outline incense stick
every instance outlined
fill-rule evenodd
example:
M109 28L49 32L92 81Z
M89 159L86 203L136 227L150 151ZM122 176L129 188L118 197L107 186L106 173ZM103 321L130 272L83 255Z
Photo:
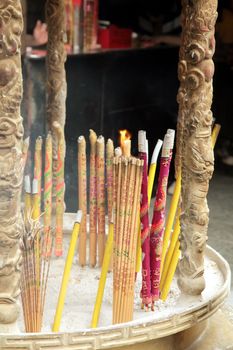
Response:
M83 267L84 266L86 265L86 251L87 231L86 224L87 202L87 189L86 166L86 142L84 137L80 136L78 139L78 189L79 207L83 214L82 221L80 229L79 250L79 265Z
M64 173L65 146L64 133L63 129L58 122L54 122L53 125L54 130L57 136L58 141L57 150L56 173L56 227L55 229L56 233L55 248L55 256L61 256L63 252L63 219L65 206L64 203L65 188Z
M43 253L47 254L51 251L50 246L51 248L51 236L50 236L52 221L52 184L53 180L52 167L52 136L50 132L47 136L45 144L45 160L44 181L44 232L46 239L48 242L47 246L49 250Z
M105 240L105 147L104 138L103 136L99 136L97 140L97 209L98 231L98 260L99 266L102 266L103 256L104 258Z
M108 216L108 224L110 223L112 214L113 198L113 165L114 149L114 145L112 139L108 139L106 146L106 167L107 187L107 196ZM113 262L113 258L111 255L111 258L109 266L109 272L112 271Z
M149 217L148 190L147 165L147 151L146 134L142 129L138 134L138 142L139 158L144 161L143 172L143 177L141 189L141 194L140 215L142 227L141 232L141 238L142 260L142 287L141 291L142 305L143 309L145 304L147 311L150 306L152 300L151 297L151 282L150 259L150 234Z
M89 244L90 266L95 268L96 264L96 259L97 237L97 199L96 176L96 145L97 137L96 133L92 130L90 128L90 133L89 137L90 141L90 178L89 211L89 228L90 226L89 235Z
M168 130L165 136L162 151L159 176L158 185L155 202L150 236L151 270L151 287L152 303L159 299L159 295L160 269L161 263L162 245L162 241L164 229L165 221L165 216L166 196L167 186L173 147L174 143L174 131ZM152 307L153 310L153 304Z
M110 139L108 139L106 147L106 166L107 184L107 188L108 208L108 214L109 220L110 220L112 213L113 192L113 165L114 149L114 145L112 140Z
M50 264L50 258L44 257L42 255L42 251L49 249L46 247L47 241L43 239L41 233L42 233L40 225L38 220L34 221L29 217L24 216L25 220L25 227L26 229L22 241L22 256L23 258L22 263L21 294L24 318L25 328L25 332L41 332L45 300Z

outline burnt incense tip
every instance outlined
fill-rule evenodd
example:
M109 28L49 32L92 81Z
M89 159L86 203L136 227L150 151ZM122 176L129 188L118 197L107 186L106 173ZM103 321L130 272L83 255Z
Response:
M132 165L137 165L137 160L139 160L135 157L131 157L131 160L130 158Z
M113 140L109 138L107 141L107 147L111 149L112 150L114 150L114 145Z
M79 209L76 215L76 220L74 220L78 223L81 223L82 217L82 211L80 210Z
M174 146L174 144L175 132L170 132L165 135L163 144L162 155L164 154L165 150L172 150Z
M156 146L155 147L152 155L151 164L156 164L157 162L159 153L163 144L163 141L159 139L157 142Z
M128 166L129 162L129 157L124 155L122 157L122 163L126 166Z
M49 131L46 137L46 141L47 141L52 139L52 135L51 131Z
M78 137L78 143L81 143L85 141L85 137L82 135Z
M99 143L103 143L104 142L104 138L101 134L97 139L98 144Z
M36 140L35 150L36 149L37 150L41 150L42 148L42 144L43 140L41 136L38 136Z
M140 130L138 133L138 151L140 152L144 152L145 154L147 150L146 139L146 132L144 130Z
M120 157L122 155L122 151L120 147L116 147L118 148L115 148L115 155L116 157Z
M32 190L32 194L38 194L38 179L33 179Z
M26 175L24 179L24 188L26 193L31 193L31 187L30 176L28 175Z
M24 145L25 146L29 146L30 141L30 137L28 137L23 141Z
M62 127L59 122L55 121L54 121L52 125L52 129L53 128L55 133L56 133L57 138L60 140L64 138L64 131Z

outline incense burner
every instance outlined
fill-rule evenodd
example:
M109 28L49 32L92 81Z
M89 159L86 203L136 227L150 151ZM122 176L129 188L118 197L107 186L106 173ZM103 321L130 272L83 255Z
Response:
M62 350L75 349L105 349L118 348L122 347L126 349L147 349L156 346L161 350L166 349L175 349L174 342L178 342L179 346L179 350L185 349L189 346L202 334L207 330L207 321L221 306L224 302L230 290L230 269L228 264L216 251L207 246L206 257L211 263L210 265L215 266L215 274L207 268L208 278L214 280L217 274L222 282L221 286L218 288L209 287L213 292L208 291L201 297L185 296L181 294L176 303L166 311L157 312L157 311L148 313L141 311L141 317L136 319L131 322L123 324L106 326L95 329L74 327L82 317L72 314L72 307L66 309L67 317L72 317L73 330L56 333L22 334L16 334L1 335L0 340L1 350L22 348L31 350L56 349ZM84 303L82 300L84 291L79 290L77 297L77 302L83 309ZM65 225L67 224L67 231L68 233L72 215L66 214ZM76 263L77 269L76 273L82 269ZM55 295L51 298L56 299Z

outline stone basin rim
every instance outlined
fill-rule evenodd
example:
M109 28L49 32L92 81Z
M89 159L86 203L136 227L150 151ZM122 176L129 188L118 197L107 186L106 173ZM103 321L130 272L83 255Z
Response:
M210 300L204 301L198 306L190 307L187 311L175 314L171 317L167 317L161 320L153 320L153 318L142 318L126 323L104 327L99 327L95 329L77 329L77 331L52 333L53 332L39 333L29 333L7 334L1 333L1 337L4 344L4 339L10 343L20 341L21 347L24 342L35 341L49 342L56 340L67 346L72 348L73 344L79 344L81 349L87 344L94 342L92 349L105 349L108 347L120 346L120 343L128 345L139 343L168 336L190 328L200 322L205 320L215 313L221 306L229 294L230 288L231 271L228 263L217 251L207 245L206 255L216 263L224 278L224 283L214 296Z

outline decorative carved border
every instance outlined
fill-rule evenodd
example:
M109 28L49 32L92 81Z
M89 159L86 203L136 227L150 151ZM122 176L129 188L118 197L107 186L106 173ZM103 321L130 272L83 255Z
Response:
M230 284L231 274L229 264L216 251L207 246L207 256L215 261L224 278L224 283L222 287L212 299L198 306L191 308L186 312L175 315L169 319L158 321L143 322L139 320L132 323L118 325L106 328L100 328L96 330L85 330L77 332L68 333L38 334L4 335L0 336L0 350L14 350L18 349L29 350L66 350L70 349L81 350L86 350L109 349L115 347L125 346L142 343L174 334L185 330L210 317L221 307L228 295L230 290Z

